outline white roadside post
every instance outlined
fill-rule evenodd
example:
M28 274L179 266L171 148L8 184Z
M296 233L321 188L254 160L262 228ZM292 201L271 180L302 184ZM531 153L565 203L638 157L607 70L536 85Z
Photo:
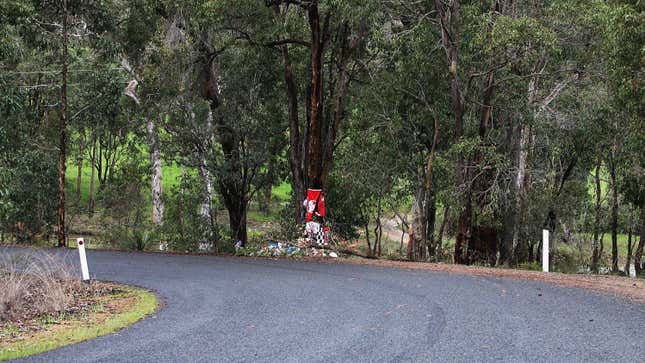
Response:
M82 278L85 283L89 283L90 281L89 271L86 256L84 239L82 238L77 238L77 248L79 252L80 262L81 266Z
M549 230L545 229L543 229L543 233L542 254L542 271L545 272L549 272Z

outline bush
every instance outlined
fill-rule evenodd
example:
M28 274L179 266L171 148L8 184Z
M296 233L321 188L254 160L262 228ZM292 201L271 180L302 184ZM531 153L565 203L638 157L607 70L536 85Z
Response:
M11 234L18 243L33 241L35 236L48 231L48 227L55 223L57 204L57 171L56 160L48 153L33 149L14 155L10 163L12 167L0 168L0 231Z
M169 250L185 252L211 251L215 249L219 250L218 245L220 238L220 232L214 216L210 218L202 215L200 209L204 199L204 193L201 187L202 183L194 176L186 175L182 179L178 188L167 194L165 201L165 213L162 233L163 239Z
M146 185L144 176L148 174L147 164L135 157L125 160L105 188L103 193L106 215L112 218L115 223L109 228L109 238L112 244L124 249L141 251L149 249L158 244L157 233L152 226L149 217L149 204L144 192Z
M364 226L367 222L366 216L361 212L365 207L367 196L357 186L352 184L340 176L332 174L329 179L327 190L327 195L325 199L329 210L328 220L334 235L346 240L351 240L359 237L358 229Z

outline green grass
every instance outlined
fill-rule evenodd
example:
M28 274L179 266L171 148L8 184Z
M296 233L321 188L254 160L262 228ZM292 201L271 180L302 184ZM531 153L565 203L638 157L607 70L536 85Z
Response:
M617 240L618 252L620 256L624 256L627 254L628 234L617 234ZM602 240L604 244L604 253L608 253L611 254L611 244L612 242L610 233L604 233ZM587 241L590 248L592 244L593 234L591 233L582 233L581 236L583 238ZM635 246L638 242L638 236L633 234L632 239L633 248L635 249Z
M165 165L162 166L162 185L163 189L168 191L179 185L181 177L181 167L175 164ZM69 162L67 166L66 179L66 189L67 199L70 201L75 201L76 195L77 165L73 162ZM81 205L87 205L89 199L89 195L91 176L91 167L86 161L82 167L81 178L80 201ZM95 179L95 192L98 192L99 184L97 179Z
M178 187L181 181L181 167L173 163L174 164L164 164L162 167L162 186L164 191L169 191L176 187ZM71 201L75 200L76 196L77 165L73 162L69 162L67 166L66 179L66 191L68 200ZM81 178L80 200L82 205L87 205L89 198L89 194L91 174L91 167L86 161L82 167ZM290 201L291 195L291 186L288 182L283 182L272 189L272 194L273 198L280 202ZM96 192L98 190L99 184L96 178L95 183Z
M41 353L63 346L80 342L103 335L109 334L133 324L148 315L152 314L156 309L158 305L155 295L145 290L131 287L127 287L125 291L137 297L137 304L133 306L126 311L115 315L109 318L105 321L99 324L91 326L72 326L72 327L45 333L39 333L22 341L5 345L0 345L0 361L19 358Z
M262 212L254 210L249 210L248 212L247 219L250 221L265 223L268 222L273 222L279 219L279 215L276 212L276 208L273 208L273 209L268 215Z
M281 202L285 202L289 201L291 197L291 193L292 189L290 184L286 182L284 182L272 188L272 197L276 199Z

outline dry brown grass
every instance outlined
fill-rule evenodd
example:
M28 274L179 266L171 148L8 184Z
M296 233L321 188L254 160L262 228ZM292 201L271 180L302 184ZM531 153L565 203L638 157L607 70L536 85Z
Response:
M70 266L58 257L34 251L16 252L0 252L0 323L22 321L27 320L40 316L64 312L74 312L76 299L80 295L93 295L94 287L85 285L72 275Z

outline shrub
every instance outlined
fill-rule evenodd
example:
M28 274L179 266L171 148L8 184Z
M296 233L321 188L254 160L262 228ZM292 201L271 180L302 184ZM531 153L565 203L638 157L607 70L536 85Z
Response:
M0 167L0 230L11 234L18 243L33 241L35 236L44 232L55 222L57 198L52 197L57 195L57 173L56 160L49 154L36 149L14 154L8 168Z
M148 174L147 164L134 156L124 161L106 186L103 194L106 211L106 216L110 216L115 223L109 228L109 237L113 245L126 249L141 251L149 249L159 242L156 238L157 234L152 227L149 217L149 205L144 192L146 185L144 176Z
M195 176L185 175L176 189L167 194L165 201L165 210L164 223L161 230L164 242L169 250L187 252L207 251L217 249L220 238L220 232L214 216L208 217L202 215L200 209L204 199L204 193L201 187L202 183Z

